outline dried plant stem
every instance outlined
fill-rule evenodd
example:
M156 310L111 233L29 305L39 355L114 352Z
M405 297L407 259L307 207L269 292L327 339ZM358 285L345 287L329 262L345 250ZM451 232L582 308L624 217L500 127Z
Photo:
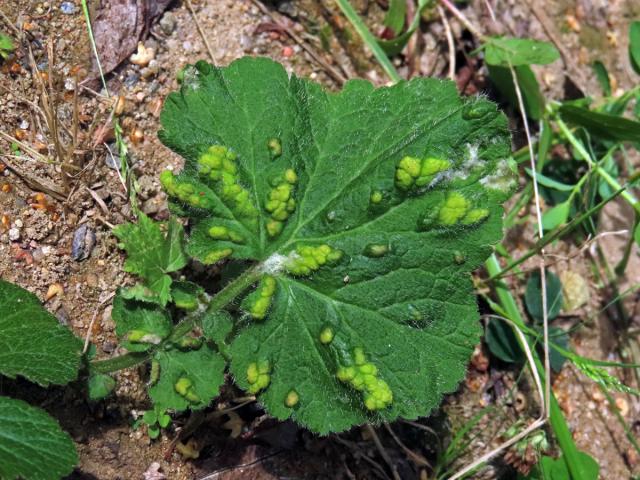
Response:
M447 40L448 48L449 63L448 72L448 77L453 81L455 81L456 57L455 44L450 25L446 16L446 14L441 6L437 4L437 9L440 16L442 20L445 31L445 35Z
M542 222L542 217L540 197L537 178L536 158L533 149L528 121L521 91L516 73L513 66L509 65L510 70L526 135L530 159L530 166L532 174L537 225L539 239L543 239L544 233ZM546 378L544 404L548 416L550 409L551 385L549 372L550 372L549 344L548 337L548 317L547 298L546 279L545 256L545 249L540 249L539 265L541 288L541 295L543 319L543 339L545 378Z
M216 66L217 62L215 56L202 27L198 19L198 17L194 10L190 0L186 0L185 4L191 15L193 19L197 29L204 43L212 63Z

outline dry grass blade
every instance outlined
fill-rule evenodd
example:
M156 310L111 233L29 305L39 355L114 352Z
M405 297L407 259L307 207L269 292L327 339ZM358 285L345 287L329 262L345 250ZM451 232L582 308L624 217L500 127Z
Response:
M270 10L261 2L257 0L251 0L262 12L270 17L277 24L278 28L285 32L309 54L315 62L317 62L338 85L342 86L347 80L344 76L328 63L298 35L293 30L283 23L275 13Z
M371 425L367 424L365 428L372 438L380 454L392 473L394 480L400 480L400 477L396 468L384 447L381 442L377 434L374 429Z

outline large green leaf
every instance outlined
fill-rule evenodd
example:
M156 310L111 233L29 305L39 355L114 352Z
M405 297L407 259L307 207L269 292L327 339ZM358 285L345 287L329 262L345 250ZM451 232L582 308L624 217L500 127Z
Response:
M510 144L506 119L491 102L480 98L460 99L452 82L421 78L376 90L366 81L349 81L340 93L329 93L317 84L288 75L281 66L271 60L244 58L220 70L202 62L187 68L181 92L168 96L162 116L161 141L187 158L183 173L177 177L165 172L161 177L163 185L194 222L186 250L208 264L225 258L254 260L266 276L242 304L253 320L235 335L231 346L232 370L239 386L259 395L272 415L282 419L290 417L321 433L343 430L355 424L422 416L438 405L444 393L456 389L480 332L477 308L469 273L479 266L502 235L502 203L516 184L509 164ZM367 386L358 384L366 376Z
M78 461L74 445L69 435L62 431L58 423L43 410L31 406L23 401L0 396L0 478L4 480L24 479L35 480L57 480L69 474Z
M20 375L43 386L51 384L65 384L76 379L80 363L81 342L50 313L42 307L37 297L19 286L0 280L0 374L13 378Z
M154 222L142 213L139 213L138 224L123 224L115 228L113 232L121 242L121 247L127 251L128 255L124 267L127 272L136 273L144 278L149 289L158 296L159 302L164 306L171 298L171 286L172 280L168 273L179 270L185 266L188 260L183 250L183 230L182 225L172 219L169 223L166 235L162 233L159 224Z

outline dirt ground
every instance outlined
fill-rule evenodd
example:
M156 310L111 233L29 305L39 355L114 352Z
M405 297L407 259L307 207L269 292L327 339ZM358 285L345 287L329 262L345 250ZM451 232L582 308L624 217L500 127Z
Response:
M258 4L250 0L193 0L193 15L185 3L175 2L149 26L150 34L143 39L143 49L154 58L137 66L126 57L107 77L110 97L97 78L80 2L6 0L0 6L6 20L0 29L15 29L25 41L15 56L0 67L0 276L37 294L64 325L96 345L98 357L106 358L123 353L117 345L109 304L117 288L134 282L122 269L124 259L110 228L132 218L128 194L118 170L119 161L110 114L114 100L122 96L120 118L142 210L156 219L168 218L166 199L156 178L163 168L181 168L181 159L161 145L156 135L163 98L178 87L175 74L185 65L204 58L222 66L243 55L266 55L284 64L289 71L312 78L332 89L340 88L341 78L362 77L381 85L387 81L369 53L351 31L331 0L305 0ZM80 383L69 389L34 390L21 382L0 382L0 391L35 402L55 415L76 442L81 461L71 478L101 479L390 478L392 464L399 478L427 478L428 463L433 461L440 441L487 405L501 404L502 423L490 416L480 423L472 448L455 462L459 466L497 445L510 420L534 418L538 408L525 380L513 402L504 393L514 385L517 373L479 350L459 391L447 399L441 411L418 423L399 422L373 431L365 428L320 439L290 424L271 421L255 403L210 418L193 434L190 449L175 448L176 430L188 425L188 416L179 417L161 439L151 442L144 428L132 429L136 417L149 407L141 370L132 369L119 373L116 394L98 405L87 403ZM609 2L602 0L471 1L464 11L472 22L484 26L487 32L554 40L561 48L563 62L536 70L546 95L560 99L572 87L598 98L600 90L588 64L599 58L610 69L614 91L632 86L633 78L626 54L628 21L640 17L640 4L633 0ZM557 376L553 387L579 446L599 460L602 479L621 479L640 474L640 462L604 397L569 365ZM576 352L592 358L616 359L616 346L610 337L610 317L600 311L606 299L586 261L589 250L579 252L575 245L560 243L550 252L572 260L558 262L552 270L578 272L591 287L588 303L565 317L583 319L582 328L571 337ZM447 47L437 15L419 35L413 63L399 62L400 74L447 75ZM458 53L457 83L466 94L491 93L477 62L467 54L474 46L464 27L451 17L451 27L465 53ZM640 425L640 405L635 398L619 394L616 399L629 425ZM383 14L378 1L360 0L351 3L375 25ZM534 242L531 224L510 240L516 257ZM609 256L621 256L626 237L608 236L600 244ZM228 386L214 411L241 405L241 393ZM629 219L622 206L609 205L603 216L616 231L616 218ZM620 290L640 282L640 265L635 251L629 277ZM499 460L476 478L496 478L506 469ZM271 11L302 40L302 45L288 36L265 11ZM324 51L318 34L326 26L331 31ZM630 305L636 332L640 319L634 304ZM48 161L62 151L63 165ZM198 30L194 16L208 40L210 52ZM100 11L100 2L92 2L92 12ZM183 453L198 453L196 460Z

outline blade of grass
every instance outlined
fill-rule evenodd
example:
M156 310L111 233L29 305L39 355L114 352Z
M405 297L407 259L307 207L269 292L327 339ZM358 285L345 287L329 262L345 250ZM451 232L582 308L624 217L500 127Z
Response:
M553 392L550 393L550 400L549 421L554 432L559 445L563 453L563 458L566 463L573 480L586 480L589 478L587 473L584 469L580 459L579 451L573 440L571 433ZM524 320L521 316L515 300L506 286L501 281L495 287L499 303L503 310L502 315L509 319L519 328L523 330L527 330ZM485 264L488 271L491 276L497 276L501 270L500 266L496 257L492 255ZM542 370L542 365L534 349L533 356L535 361L538 366L538 370ZM543 378L543 381L547 382L547 378Z
M545 246L559 238L571 232L585 220L605 206L609 202L622 193L625 187L616 192L608 198L602 201L584 213L575 218L564 227L560 229L557 229L546 235L536 242L536 245L521 257L519 259L512 262L503 269L495 274L493 274L484 282L489 282L498 279L533 256L539 253Z
M382 49L373 35L352 6L348 0L335 0L345 16L350 22L365 43L371 50L373 54L388 76L394 83L399 82L401 78L386 54Z

